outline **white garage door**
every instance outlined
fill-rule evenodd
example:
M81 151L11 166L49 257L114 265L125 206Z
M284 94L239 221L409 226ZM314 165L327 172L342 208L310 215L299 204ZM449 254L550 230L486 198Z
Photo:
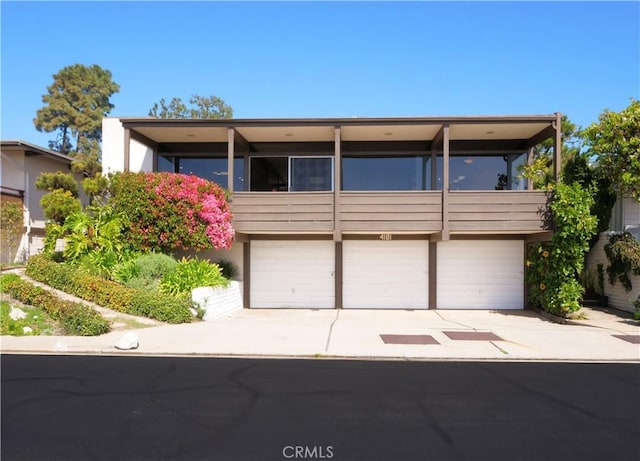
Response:
M335 284L334 280L335 258L334 241L268 241L256 240L251 242L250 289L250 303L252 308L335 308Z
M428 309L428 241L405 240L379 241L375 240L348 240L343 242L343 308Z
M450 241L437 243L437 307L445 309L522 309L524 305L524 242L517 240L484 240L468 241Z

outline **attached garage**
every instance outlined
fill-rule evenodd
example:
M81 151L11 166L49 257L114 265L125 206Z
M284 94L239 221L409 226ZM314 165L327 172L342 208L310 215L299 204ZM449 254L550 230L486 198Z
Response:
M520 240L454 240L437 243L437 306L441 309L524 309L524 242Z
M428 240L393 240L389 241L371 240L344 240L343 245L343 308L413 309L428 309Z
M331 240L302 240L298 241L254 240L250 242L250 303L252 308L335 308L335 280L334 276L335 264L335 243Z

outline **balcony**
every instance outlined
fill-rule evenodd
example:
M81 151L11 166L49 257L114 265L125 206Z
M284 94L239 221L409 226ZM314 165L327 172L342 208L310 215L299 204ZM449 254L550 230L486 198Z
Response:
M449 233L458 234L485 233L506 233L529 234L545 231L544 215L546 208L547 197L545 191L451 191L446 194L447 205L443 207L443 191L403 191L347 192L341 191L336 198L333 192L236 192L232 199L233 223L237 232L252 234L296 233L303 234L329 234L335 231L346 233L406 233L431 234L443 231L448 226Z

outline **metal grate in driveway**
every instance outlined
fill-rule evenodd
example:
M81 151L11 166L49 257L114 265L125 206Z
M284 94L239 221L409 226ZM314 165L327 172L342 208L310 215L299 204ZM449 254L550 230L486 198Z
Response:
M381 338L385 344L407 344L422 345L441 344L430 335L417 335L395 334L380 334Z
M612 335L615 337L633 344L640 344L640 335Z
M486 341L502 341L503 339L491 332L465 331L444 331L443 333L451 339L454 340L463 340Z

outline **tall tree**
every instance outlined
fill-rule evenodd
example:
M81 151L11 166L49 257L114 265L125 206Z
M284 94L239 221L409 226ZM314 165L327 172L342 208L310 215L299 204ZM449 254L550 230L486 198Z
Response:
M602 169L605 175L611 179L615 189L624 195L629 195L640 202L640 101L632 99L628 107L619 112L613 112L606 109L600 114L598 122L591 125L583 132L590 154L597 157L598 166Z
M552 166L552 162L554 143L554 139L548 139L537 145L534 154L534 162L530 165L523 168L523 176L533 182L535 189L542 189L554 181ZM580 127L571 122L566 115L562 115L561 123L562 145L561 149L563 168L573 158L580 153L580 145L581 141L580 132Z
M41 97L45 106L38 110L34 122L36 129L42 132L58 132L57 138L49 143L50 148L74 156L78 156L80 161L90 165L91 169L77 168L89 175L95 172L95 163L99 164L102 118L110 113L114 106L110 101L110 97L121 89L112 79L111 72L95 64L88 67L81 64L76 64L63 68L53 76L53 83L47 87L47 93Z
M193 95L189 101L190 106L188 106L179 98L174 98L167 104L166 100L163 98L150 109L148 115L159 118L168 119L180 118L191 119L227 119L233 117L233 109L218 97L214 96L205 97L198 95Z

